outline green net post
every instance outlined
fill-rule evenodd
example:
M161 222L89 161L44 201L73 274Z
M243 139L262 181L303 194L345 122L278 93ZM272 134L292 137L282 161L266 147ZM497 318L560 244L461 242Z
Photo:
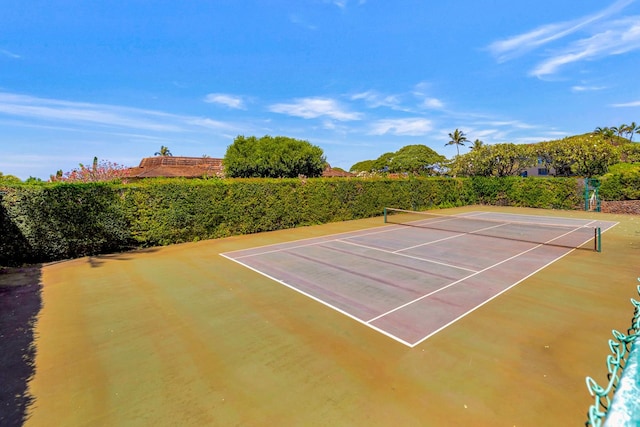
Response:
M595 235L596 233L595 240L595 248L597 252L601 252L602 251L601 244L601 228L599 227L598 226L595 230Z
M387 208L385 207L383 211L384 217L384 223L387 223Z

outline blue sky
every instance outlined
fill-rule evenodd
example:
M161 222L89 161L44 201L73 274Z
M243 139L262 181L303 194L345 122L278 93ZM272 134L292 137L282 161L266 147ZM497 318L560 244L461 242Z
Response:
M25 179L32 176L45 179L60 169L67 172L81 163L90 164L94 157L133 167L164 145L175 155L222 157L237 135L281 135L303 139L321 147L331 165L349 169L353 164L411 144L424 144L451 159L456 147L445 147L449 133L459 127L471 141L529 143L588 132L599 126L615 126L640 120L640 2L635 0L536 1L490 0L427 1L423 0L277 0L143 1L3 0L0 15L0 172Z

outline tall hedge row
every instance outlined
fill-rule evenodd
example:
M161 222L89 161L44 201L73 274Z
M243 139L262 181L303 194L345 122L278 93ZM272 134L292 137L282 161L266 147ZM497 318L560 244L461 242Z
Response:
M124 250L129 248L162 245L376 216L387 206L409 209L422 209L480 204L523 206L564 209L571 209L581 205L581 192L575 179L543 179L510 177L456 179L438 178L380 179L267 179L225 180L192 180L170 179L143 181L130 184L77 184L13 185L0 188L0 265L16 265L25 263L42 262Z
M632 200L636 200L640 199L640 164L620 164L621 167L611 168L610 172L604 175L601 180L600 195L602 199L610 201Z

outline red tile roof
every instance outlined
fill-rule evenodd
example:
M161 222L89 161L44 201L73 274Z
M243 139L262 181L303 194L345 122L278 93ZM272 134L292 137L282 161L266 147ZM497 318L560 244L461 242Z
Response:
M222 159L205 157L185 157L163 156L143 158L138 167L130 168L129 173L130 178L174 177L198 178L205 176L221 176L223 172L222 163Z

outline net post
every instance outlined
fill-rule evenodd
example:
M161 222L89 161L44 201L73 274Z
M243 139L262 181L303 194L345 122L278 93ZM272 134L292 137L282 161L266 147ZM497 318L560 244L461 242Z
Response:
M387 223L387 209L385 206L383 210L384 219L384 223Z
M599 227L597 227L595 231L596 237L595 242L596 240L596 250L597 252L601 252L602 251L601 244L601 228Z

